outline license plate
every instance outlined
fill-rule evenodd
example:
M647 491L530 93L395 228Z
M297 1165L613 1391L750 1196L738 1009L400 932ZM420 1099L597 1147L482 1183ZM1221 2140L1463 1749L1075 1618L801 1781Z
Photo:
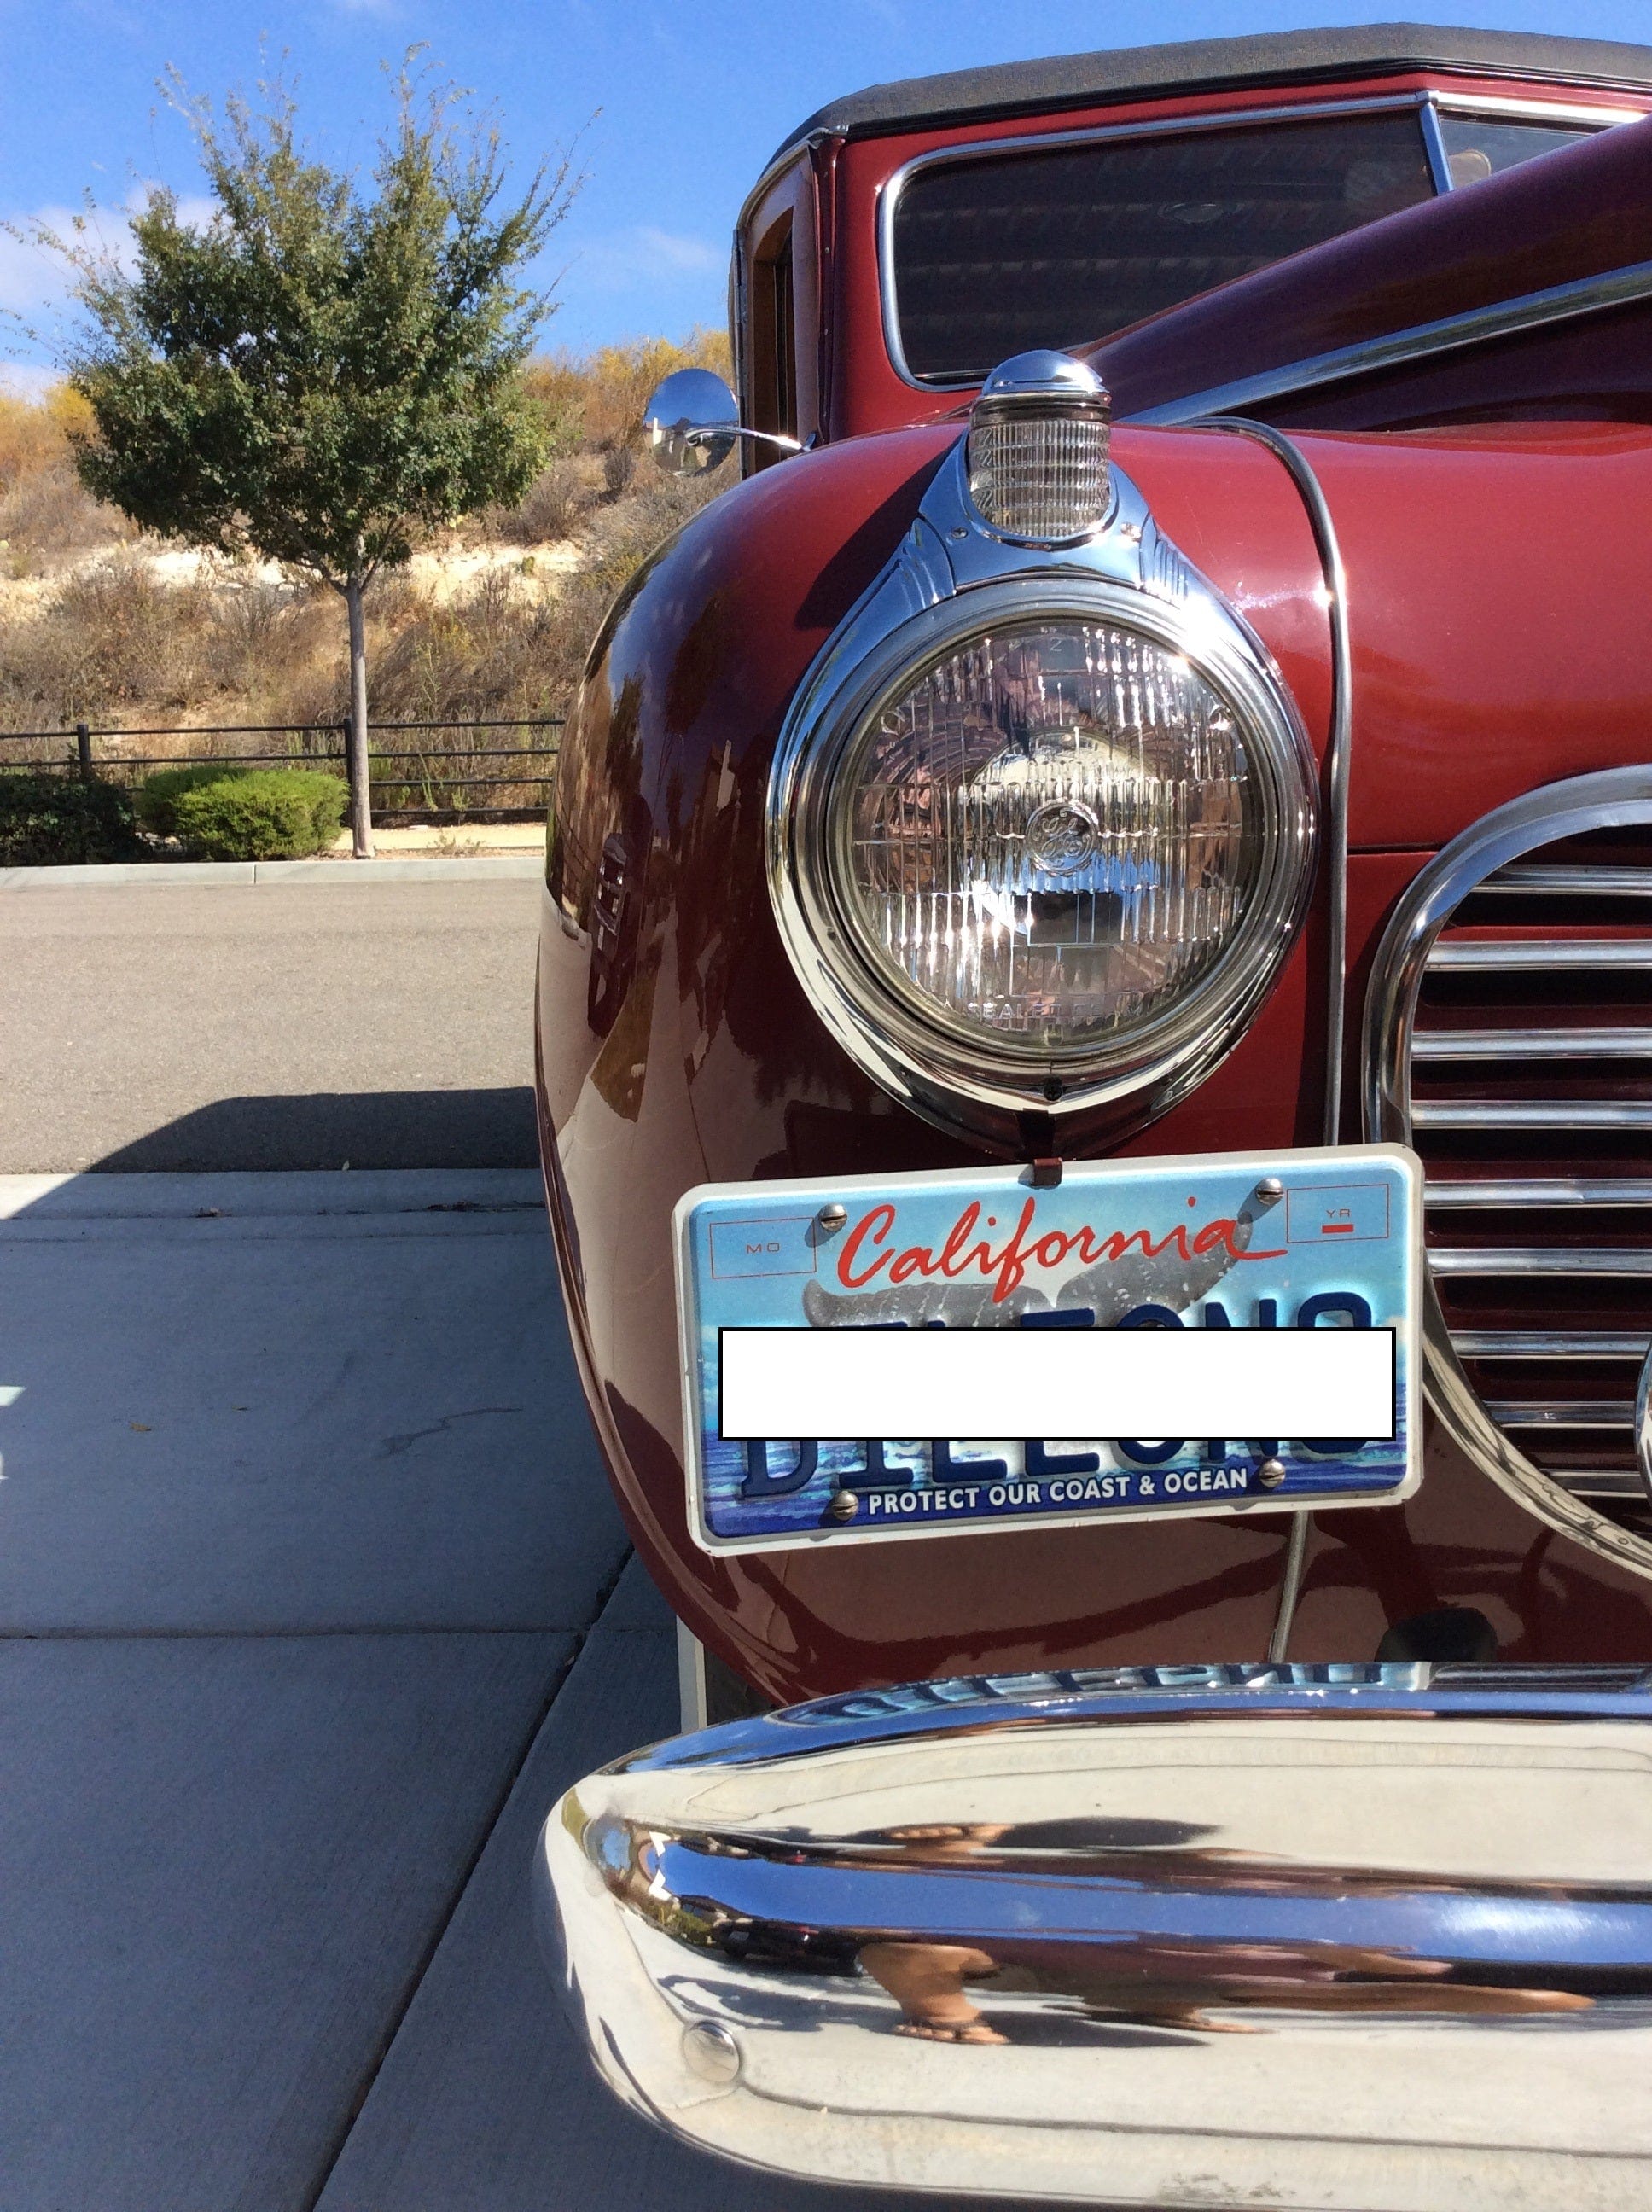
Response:
M1419 1481L1420 1166L1395 1146L1351 1146L1279 1153L1067 1164L1053 1187L1032 1167L702 1187L684 1196L674 1217L691 1533L703 1549L737 1552L1117 1521L1394 1504ZM1090 1434L936 1438L942 1411L968 1401L967 1425L1086 1428ZM760 1435L751 1426L865 1427L925 1426L921 1437ZM1344 1426L1355 1409L1366 1435L1282 1435L1288 1425ZM1155 1427L1199 1426L1195 1437L1117 1431L1151 1418ZM793 1332L875 1332L832 1342L800 1341ZM965 1345L942 1332L988 1332ZM1327 1343L1330 1330L1373 1333Z

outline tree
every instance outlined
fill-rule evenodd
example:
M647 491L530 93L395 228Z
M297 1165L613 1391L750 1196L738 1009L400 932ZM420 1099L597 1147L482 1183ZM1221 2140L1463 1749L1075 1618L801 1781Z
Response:
M236 555L253 553L319 580L340 594L347 612L351 681L348 756L355 855L372 855L363 594L380 571L405 563L423 536L483 507L519 501L546 459L545 416L525 392L519 371L553 302L519 281L578 190L567 163L539 169L520 197L506 198L507 168L497 131L475 124L452 127L459 95L413 73L411 54L394 80L395 118L379 147L369 189L319 160L299 139L295 101L283 82L264 87L261 107L232 95L221 117L173 80L172 100L191 123L216 208L203 226L184 221L174 193L157 190L131 217L129 262L94 243L84 219L71 240L41 234L68 259L87 326L68 351L69 381L89 405L95 428L78 442L77 466L87 488L157 534Z

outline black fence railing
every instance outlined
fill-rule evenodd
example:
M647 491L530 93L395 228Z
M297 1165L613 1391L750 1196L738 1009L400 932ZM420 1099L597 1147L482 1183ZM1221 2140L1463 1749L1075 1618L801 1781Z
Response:
M370 783L374 819L384 823L505 819L539 813L548 802L563 725L560 720L477 720L369 723ZM53 731L0 731L0 770L27 769L136 786L158 769L210 765L307 767L344 776L347 726L342 724L183 726L134 729L95 726L82 722ZM188 749L155 750L149 740L189 740ZM243 741L275 740L264 747Z

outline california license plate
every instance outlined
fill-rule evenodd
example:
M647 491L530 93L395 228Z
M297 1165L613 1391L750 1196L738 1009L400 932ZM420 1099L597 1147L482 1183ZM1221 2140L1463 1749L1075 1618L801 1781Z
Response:
M1420 1166L1403 1148L1359 1146L1281 1153L1067 1164L1057 1181L1032 1168L717 1186L689 1191L675 1212L691 1533L705 1549L732 1552L1147 1518L1390 1504L1408 1496L1419 1480Z

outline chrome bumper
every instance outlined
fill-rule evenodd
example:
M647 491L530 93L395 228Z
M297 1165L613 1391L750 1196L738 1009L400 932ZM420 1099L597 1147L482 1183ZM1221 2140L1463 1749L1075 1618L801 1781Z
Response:
M1127 2205L1313 2207L1319 2212L1628 2212L1652 2200L1652 1670L1264 1666L1170 1668L965 1680L846 1696L673 1740L584 1780L555 1808L538 1856L541 1904L568 2000L604 2075L626 2101L702 2148L795 2175L858 2185Z

